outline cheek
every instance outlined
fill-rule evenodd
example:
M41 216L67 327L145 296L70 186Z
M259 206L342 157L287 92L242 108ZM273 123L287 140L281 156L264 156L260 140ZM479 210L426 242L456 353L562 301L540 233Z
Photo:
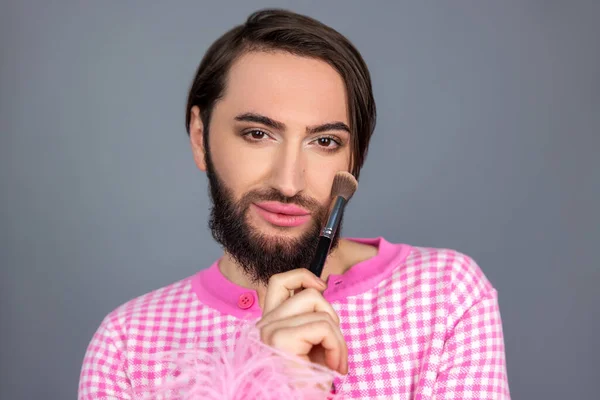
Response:
M269 169L268 157L260 151L249 151L248 146L244 146L243 142L234 137L216 134L210 141L210 147L213 164L220 178L234 193L236 199L257 183L263 180Z
M327 204L330 199L332 185L336 174L340 171L349 171L349 153L347 154L341 154L335 157L320 157L319 160L311 160L313 161L307 169L305 177L310 189L311 195L321 202L323 204Z

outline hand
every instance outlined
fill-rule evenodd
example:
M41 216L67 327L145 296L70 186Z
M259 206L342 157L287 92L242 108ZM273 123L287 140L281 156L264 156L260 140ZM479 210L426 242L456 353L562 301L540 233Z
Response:
M262 319L256 325L260 330L261 340L268 345L311 362L325 366L346 375L348 371L348 353L347 346L339 327L340 320L337 314L329 303L323 298L322 293L326 288L326 284L305 268L301 268L272 276L268 283ZM292 295L297 290L302 291Z

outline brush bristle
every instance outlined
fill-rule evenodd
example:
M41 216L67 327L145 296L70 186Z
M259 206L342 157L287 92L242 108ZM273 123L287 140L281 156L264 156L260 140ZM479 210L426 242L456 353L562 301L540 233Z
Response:
M342 196L346 201L350 200L356 190L358 185L357 181L351 173L344 171L339 171L336 175L333 181L331 195L333 199L338 196Z

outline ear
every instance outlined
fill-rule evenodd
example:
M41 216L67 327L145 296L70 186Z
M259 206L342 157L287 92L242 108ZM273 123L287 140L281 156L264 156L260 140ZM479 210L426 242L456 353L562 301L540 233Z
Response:
M206 171L206 166L205 151L203 135L204 127L201 119L199 107L195 106L191 108L190 129L190 141L193 153L194 160L198 168L203 171Z

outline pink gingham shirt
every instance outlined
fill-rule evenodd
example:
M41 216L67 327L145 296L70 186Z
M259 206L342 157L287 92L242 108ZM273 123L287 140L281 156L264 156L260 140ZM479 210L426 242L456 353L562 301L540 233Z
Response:
M473 260L465 255L453 250L416 247L403 244L392 244L382 238L372 239L351 239L379 247L375 257L355 265L344 274L330 276L324 296L340 316L342 332L348 344L349 375L336 385L347 397L361 399L510 399L506 370L503 332L496 291ZM160 385L168 371L159 363L149 363L147 359L155 353L192 347L199 343L208 350L231 344L236 324L242 318L258 319L261 315L256 292L233 284L223 276L216 261L212 266L190 277L127 302L106 316L89 344L82 366L79 387L79 399L130 399L131 389Z

